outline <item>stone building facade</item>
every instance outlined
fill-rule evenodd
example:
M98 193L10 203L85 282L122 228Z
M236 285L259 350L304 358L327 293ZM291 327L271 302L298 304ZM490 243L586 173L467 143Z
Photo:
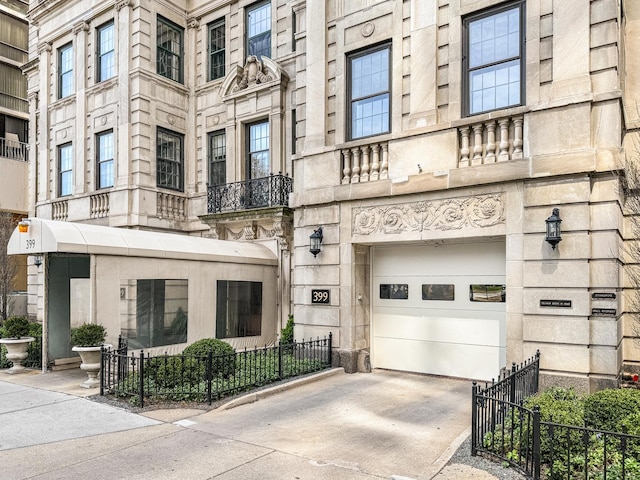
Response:
M638 9L632 1L602 0L348 0L80 1L42 0L30 2L30 95L32 215L50 219L264 243L278 256L278 325L294 314L297 338L333 333L341 363L350 371L386 368L488 380L504 367L540 351L545 382L573 385L585 391L615 384L622 369L639 367L640 353L634 341L633 315L624 300L627 259L624 246L631 236L621 183L638 126L636 56ZM554 249L545 239L546 221L556 208L562 220L562 240ZM309 253L310 235L322 231L319 254ZM43 316L34 295L31 311Z

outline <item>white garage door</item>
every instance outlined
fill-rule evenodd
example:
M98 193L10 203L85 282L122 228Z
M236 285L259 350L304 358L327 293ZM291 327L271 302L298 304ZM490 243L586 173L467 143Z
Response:
M499 371L506 363L505 265L505 242L477 243L430 246L392 247L376 247L373 251L373 275L372 363L373 367L485 380L497 377Z

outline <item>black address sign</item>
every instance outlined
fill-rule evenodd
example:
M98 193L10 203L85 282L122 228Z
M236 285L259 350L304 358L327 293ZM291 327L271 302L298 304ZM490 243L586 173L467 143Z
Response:
M311 304L330 304L330 289L311 289Z

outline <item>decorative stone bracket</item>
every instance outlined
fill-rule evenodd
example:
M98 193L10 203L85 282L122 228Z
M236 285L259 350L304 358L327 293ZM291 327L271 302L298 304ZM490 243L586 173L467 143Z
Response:
M224 98L239 92L252 91L273 83L280 83L282 87L286 87L289 79L285 71L274 61L264 56L260 59L253 55L247 58L244 67L237 66L231 69L220 88L220 97Z

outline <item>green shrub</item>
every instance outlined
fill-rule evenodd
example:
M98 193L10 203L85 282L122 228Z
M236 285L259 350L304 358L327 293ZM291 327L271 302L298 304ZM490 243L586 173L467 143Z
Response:
M14 316L7 319L4 323L5 338L18 338L25 337L29 336L30 330L30 323L26 317L18 316Z
M572 389L565 389L557 387L553 387L526 399L524 405L531 410L536 405L540 406L540 419L544 422L551 422L576 426L584 426L584 414L583 399Z
M286 345L294 343L294 325L293 315L289 315L287 323L285 327L281 330L280 341L280 345Z
M42 333L43 329L42 324L37 322L30 322L29 325L29 336L38 337L42 337Z
M212 373L214 376L218 374L228 378L235 370L235 364L233 356L236 352L231 345L221 340L213 338L206 338L197 341L185 348L184 355L189 356L206 357L210 350L213 356L212 367Z
M594 393L586 397L584 404L584 417L588 426L595 429L610 431L622 431L620 422L624 420L629 416L640 411L640 390L632 389L606 389Z
M78 327L71 330L71 342L73 346L84 347L99 346L104 343L106 336L106 332L105 327L99 324L88 324L86 323Z

